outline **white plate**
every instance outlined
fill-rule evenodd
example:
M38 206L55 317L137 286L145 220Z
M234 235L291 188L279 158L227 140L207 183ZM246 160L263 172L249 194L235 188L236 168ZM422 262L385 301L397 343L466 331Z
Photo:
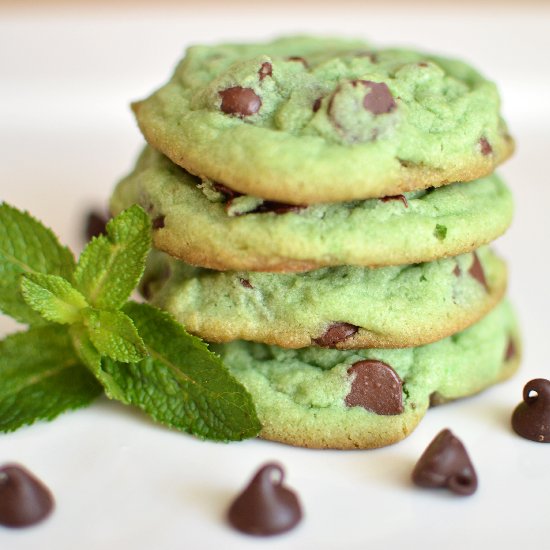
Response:
M0 529L1 550L147 549L256 548L261 544L271 548L510 548L525 543L548 549L547 528L550 509L550 447L520 439L510 430L510 415L527 379L550 376L548 345L550 190L548 183L548 148L550 141L549 11L440 11L400 8L384 11L339 3L338 9L313 5L266 10L257 6L224 8L145 11L97 11L73 9L2 13L0 20L0 198L30 211L56 230L67 244L79 249L83 215L89 207L105 205L114 182L130 167L142 143L127 106L165 80L186 43L234 38L247 39L300 30L365 35L380 43L407 43L468 58L498 82L505 98L505 112L520 146L516 158L502 169L516 194L517 210L515 225L496 246L510 262L510 293L519 310L525 338L525 363L516 378L475 397L429 411L415 433L402 443L376 451L341 452L304 450L258 441L224 445L204 442L158 427L139 414L103 399L92 407L0 437L0 463L15 461L26 465L51 487L58 501L54 516L38 527L19 531ZM306 516L300 527L285 536L261 541L234 533L223 520L226 507L257 467L267 460L278 460L286 467L288 482L301 496ZM480 486L475 496L464 498L413 488L409 479L413 465L430 440L444 427L450 427L464 442L478 471ZM0 319L0 334L16 329L13 323Z

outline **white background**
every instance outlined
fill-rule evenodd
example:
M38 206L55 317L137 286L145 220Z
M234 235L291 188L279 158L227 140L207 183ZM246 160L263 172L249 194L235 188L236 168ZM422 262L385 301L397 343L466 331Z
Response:
M509 428L510 415L521 396L523 384L533 377L550 377L548 312L550 308L548 251L550 194L548 171L550 160L550 11L533 8L449 8L402 6L389 9L340 5L330 7L300 6L279 8L249 6L117 11L50 7L19 12L0 9L0 198L30 211L57 232L73 248L80 249L83 215L92 206L104 206L115 182L130 168L142 142L129 110L129 101L141 98L165 81L187 43L253 39L300 31L353 35L384 44L407 44L467 59L499 83L504 100L504 112L518 144L517 155L500 170L514 191L517 205L514 226L495 246L510 263L510 293L521 318L525 343L524 363L518 376L478 396L430 411L411 437L383 450L346 452L305 450L259 441L225 445L202 442L157 426L135 412L103 399L86 409L0 437L0 464L10 461L22 462L50 485L57 499L56 513L40 527L18 531L0 528L0 549L110 550L236 548L385 548L514 548L524 544L547 549L550 511L550 446L519 439ZM260 463L273 458L287 468L288 482L300 494L306 516L299 528L284 536L261 541L234 533L222 519L229 503ZM466 498L416 489L409 480L413 465L430 440L444 427L450 427L464 442L478 471L480 486L476 495ZM0 317L0 335L16 328L9 320Z

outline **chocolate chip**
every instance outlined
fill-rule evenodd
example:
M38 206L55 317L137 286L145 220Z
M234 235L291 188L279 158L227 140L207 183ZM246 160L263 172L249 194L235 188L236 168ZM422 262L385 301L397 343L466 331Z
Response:
M505 354L505 361L509 361L515 358L517 354L517 352L514 340L510 336Z
M220 91L219 94L222 98L221 109L224 113L243 117L252 115L258 112L262 104L260 97L250 88L244 88L237 86Z
M490 291L485 277L484 271L478 256L476 252L473 252L473 262L469 270L470 275L479 282L479 283L483 285L486 291Z
M296 205L276 202L274 201L265 201L256 208L248 213L265 213L272 212L276 214L282 214L290 212L297 212L308 207L304 205Z
M267 76L271 77L272 75L272 64L268 62L263 62L265 63L262 63L261 67L258 72L260 81L264 79Z
M23 527L32 525L43 520L52 512L54 505L53 496L47 487L31 473L22 467L10 464L0 468L0 524L10 527Z
M299 62L303 64L305 68L308 68L308 64L306 60L303 57L299 56L291 56L286 59L289 61Z
M322 347L326 347L333 348L339 343L351 337L359 331L359 327L345 322L337 322L330 325L321 336L313 340L313 342Z
M512 417L512 426L516 433L525 438L538 442L543 442L550 443L550 380L540 378L529 381L525 386L523 390L523 402L518 405L514 411Z
M493 151L492 147L488 141L485 137L481 137L479 141L479 144L481 152L484 156L486 156L490 155Z
M476 491L478 483L476 473L465 448L460 440L454 436L450 430L446 429L438 434L423 453L416 465L412 473L413 482L419 486L429 488L446 488L459 495L471 495Z
M165 218L164 214L159 216L155 217L152 222L152 228L155 229L160 229L165 227Z
M396 200L400 200L407 209L408 207L408 203L407 199L404 195L400 194L400 195L389 196L383 197L380 200L383 202L387 202Z
M417 65L420 67L425 68L429 66L427 62L419 62Z
M396 108L396 103L388 87L385 83L378 83L370 81L363 80L358 81L370 90L364 98L363 103L364 108L375 115L377 115L391 112L392 110Z
M322 101L322 97L318 97L313 104L312 109L315 114L319 109L320 109Z
M453 269L453 274L458 278L461 274L461 270L459 264L458 266L458 262Z
M355 406L360 406L379 415L396 415L402 413L404 409L402 395L402 381L392 367L380 361L374 360L363 360L355 363L347 370L348 374L354 374L355 378L353 379L350 391L344 400L348 407Z
M259 469L249 484L231 505L228 511L228 519L232 526L242 532L253 535L264 536L274 535L288 531L297 525L302 518L301 506L297 496L294 492L283 485L284 477L284 470L279 464L269 463Z
M215 182L211 185L216 191L224 195L224 201L231 200L237 197L242 196L242 193L236 191L220 183Z
M89 241L93 238L106 233L106 225L108 221L108 217L102 214L95 211L88 212L85 229L85 236L87 241Z
M253 286L248 279L240 278L239 277L239 281L242 286L249 289L253 289L254 288Z

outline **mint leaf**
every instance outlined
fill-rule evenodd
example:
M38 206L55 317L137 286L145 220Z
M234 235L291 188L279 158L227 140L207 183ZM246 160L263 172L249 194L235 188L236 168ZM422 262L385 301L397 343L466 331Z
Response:
M108 311L89 308L83 310L84 324L88 330L90 339L94 346L101 355L122 362L137 362L146 356L147 352L143 342L131 319L120 311Z
M21 322L29 324L44 324L45 320L24 301L20 288L20 279L22 274L31 273L44 273L61 276L72 282L75 265L74 258L68 248L62 246L53 232L45 227L38 221L28 214L6 204L2 203L0 207L0 310Z
M9 336L0 342L0 431L5 432L12 431L24 425L34 423L37 419L50 420L66 410L79 408L87 405L101 393L101 388L90 373L79 362L75 355L66 331L56 326L51 325L35 328Z
M76 353L81 360L90 370L102 385L108 397L122 402L128 404L124 393L110 374L109 374L102 369L102 365L101 356L93 344L85 327L80 324L74 324L69 330Z
M82 292L93 307L113 310L120 309L124 304L137 284L143 273L145 262L151 243L151 224L149 218L142 208L136 205L123 212L107 224L106 229L107 234L94 238L87 246L81 255L76 268L75 277L78 289Z
M56 275L34 274L26 274L21 281L21 289L24 301L47 320L63 324L71 324L82 320L81 310L89 305L83 296L65 279Z
M103 367L113 378L124 392L128 402L140 408L158 422L203 438L215 440L239 440L256 436L261 428L251 397L244 387L231 376L218 356L211 352L201 340L186 333L184 329L166 313L146 304L131 303L126 304L124 310L133 320L144 341L150 356L135 364L123 364L104 359Z

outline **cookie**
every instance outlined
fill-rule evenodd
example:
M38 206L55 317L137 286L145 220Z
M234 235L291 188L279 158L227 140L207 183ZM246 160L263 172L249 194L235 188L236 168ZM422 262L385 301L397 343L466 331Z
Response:
M146 100L133 104L140 128L148 142L190 172L244 194L297 205L382 197L459 181L469 181L489 174L513 152L513 142L500 115L500 101L496 86L464 62L402 49L378 49L360 41L299 37L289 37L269 43L190 47L168 83Z
M253 397L262 426L261 437L303 447L348 449L381 447L403 439L416 427L430 405L430 397L435 395L446 401L474 394L510 376L518 366L520 345L515 317L508 303L504 302L480 321L464 331L434 343L416 348L398 349L327 350L313 347L293 350L241 341L215 346L232 373L244 384Z
M150 214L155 224L154 239L156 247L191 264L220 270L300 271L336 265L382 266L424 262L438 258L468 252L494 239L504 232L511 222L513 207L511 193L496 174L468 183L461 183L379 199L315 205L300 209L247 196L231 196L226 188L207 185L177 166L151 148L147 148L142 154L134 171L119 184L111 201L111 208L115 214L135 203L140 203Z
M152 303L168 311L192 333L212 342L224 342L241 339L294 348L315 345L344 349L368 347L402 347L415 346L441 339L474 323L495 306L504 294L507 274L505 263L484 246L476 252L421 264L374 269L345 266L327 268L296 274L233 271L221 272L196 268L163 256L154 261L146 274L143 284Z

